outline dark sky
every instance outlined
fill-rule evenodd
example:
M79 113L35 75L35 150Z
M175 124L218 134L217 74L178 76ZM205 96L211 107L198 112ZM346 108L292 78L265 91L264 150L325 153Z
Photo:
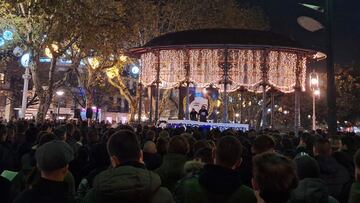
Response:
M321 13L317 14L301 6L296 3L301 2L311 2L310 0L237 0L240 2L245 2L262 7L270 21L271 31L279 33L288 36L298 41L304 46L320 50L324 47L325 33L324 31L318 31L314 33L305 30L298 25L296 20L298 16L305 15L309 16L315 14L314 18L318 18L321 22L322 18ZM334 4L334 21L333 25L334 43L334 58L336 63L344 65L348 65L355 61L360 63L360 0L333 0ZM324 0L312 0L312 2L324 2Z

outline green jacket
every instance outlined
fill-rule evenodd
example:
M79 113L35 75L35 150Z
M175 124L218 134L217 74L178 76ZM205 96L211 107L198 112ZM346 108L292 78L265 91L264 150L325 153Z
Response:
M174 196L177 203L256 203L257 201L256 197L253 191L249 188L241 183L239 176L235 171L218 166L214 165L205 165L204 170L199 174L193 176L189 178L184 178L178 183L174 192Z
M140 164L133 164L129 165L125 165L103 171L94 178L94 187L86 195L82 202L89 203L110 203L114 202L139 203L173 203L174 201L170 192L165 188L160 187L161 183L160 177L156 174L148 170L146 170L144 166Z
M166 187L167 188L172 192L177 182L178 181L184 177L184 165L187 160L187 157L183 155L179 154L169 153L164 156L162 164L159 168L154 171L160 176L162 182L162 186Z
M357 182L353 183L350 191L349 202L350 203L359 203L360 201L360 182Z

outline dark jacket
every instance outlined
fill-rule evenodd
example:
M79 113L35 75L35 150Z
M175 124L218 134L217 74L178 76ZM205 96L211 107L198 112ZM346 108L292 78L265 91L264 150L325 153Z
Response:
M172 192L177 182L178 181L184 177L184 165L187 160L187 157L183 155L179 154L169 153L164 156L162 164L159 168L154 171L160 176L162 182L162 186L166 187L167 188Z
M328 188L329 194L342 202L345 202L347 198L348 194L349 188L347 185L351 182L350 180L350 176L347 170L334 159L333 157L329 156L316 156L315 158L317 161L319 165L320 169L320 178L324 180Z
M27 190L23 192L15 199L14 203L65 203L69 203L74 202L71 196L68 195L68 187L66 183L62 182L56 182L41 178L41 180L35 185L34 185L32 189Z
M349 199L349 203L359 203L360 201L360 184L359 182L355 182L354 184L353 182L351 189Z
M199 113L200 121L201 122L207 122L208 111L205 109L200 109L198 115Z
M159 168L162 162L161 157L162 156L156 153L151 153L143 152L143 160L147 169L151 170L155 170L155 169Z
M228 169L220 166L214 165L205 165L204 170L198 175L188 178L182 179L177 186L174 193L175 195L176 202L181 203L231 203L235 202L240 203L256 203L257 201L256 197L251 189L247 187L242 184L240 178L239 173L234 170Z
M306 178L302 180L299 183L298 187L292 191L291 196L289 203L337 203L337 201L333 198L329 196L329 193L326 184L322 179L314 178Z
M170 203L174 202L171 193L166 188L162 188L160 177L156 174L148 170L146 170L144 165L137 163L133 163L120 166L116 168L112 168L104 171L94 178L94 188L90 190L83 200L86 203L110 203L114 202L129 203Z
M10 201L9 195L11 184L11 182L7 179L1 176L0 177L0 196L2 201L0 202L6 203L10 202L9 199Z

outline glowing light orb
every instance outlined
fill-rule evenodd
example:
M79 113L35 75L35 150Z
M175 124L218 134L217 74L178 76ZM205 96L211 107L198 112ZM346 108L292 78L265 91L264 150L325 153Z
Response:
M30 53L26 53L21 57L20 61L22 66L26 68L30 66L31 56L30 58Z
M8 41L13 40L13 32L9 30L7 30L3 32L3 38Z
M139 72L140 70L138 66L133 66L131 70L132 73L136 75L140 73Z

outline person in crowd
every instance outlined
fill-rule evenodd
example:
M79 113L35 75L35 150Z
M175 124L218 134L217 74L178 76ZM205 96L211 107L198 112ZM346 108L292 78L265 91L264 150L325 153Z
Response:
M354 157L355 173L355 181L352 185L351 187L349 199L349 203L356 203L360 202L360 149L355 153Z
M174 193L176 201L180 203L201 203L205 202L212 203L234 202L243 203L256 203L257 201L254 192L249 188L243 185L238 172L235 169L241 164L242 146L239 140L232 136L226 136L219 139L216 148L213 149L212 156L214 163L205 165L203 170L200 174L196 174L192 177L182 179L178 184Z
M251 149L253 154L260 154L266 152L274 152L275 144L275 142L273 138L268 135L263 135L259 136L255 139Z
M338 203L337 200L330 196L325 182L320 178L320 169L318 164L316 160L310 156L304 155L305 156L300 156L294 159L296 164L297 172L299 180L299 184L297 188L292 191L290 201L287 203L306 203L310 202L323 203Z
M147 170L142 162L142 154L139 142L134 132L127 130L121 130L112 135L109 139L107 146L108 151L111 161L111 168L104 171L95 177L93 185L94 186L87 194L83 200L86 203L97 202L101 203L104 202L108 203L115 202L140 203L144 202L163 203L172 203L173 199L171 193L165 188L161 187L161 178L156 174Z
M190 120L195 121L199 120L197 118L198 113L197 112L193 107L190 113Z
M200 109L198 114L200 119L199 118L200 122L207 122L208 112L208 110L207 110L205 105L202 105L201 109Z
M54 134L57 139L65 142L67 138L66 135L66 126L63 125L58 127L54 130Z
M157 153L156 144L152 141L146 141L143 148L143 160L147 169L150 170L154 170L161 166L161 162L162 160L160 155Z
M168 152L169 145L170 139L169 137L159 137L156 142L157 153L161 155L160 156L162 157L163 160L163 158Z
M184 177L191 177L196 174L201 172L203 169L205 164L213 164L212 153L212 149L207 147L203 147L205 148L201 148L195 152L195 153L192 160L188 161L184 164L184 173L185 173Z
M341 202L347 202L348 194L351 183L350 175L347 170L334 159L331 155L332 154L331 147L329 140L321 138L315 142L313 150L314 157L317 161L319 165L320 169L320 178L325 181L329 191L329 194Z
M15 199L14 203L20 203L24 202L29 203L47 203L51 202L56 203L62 203L73 202L72 198L68 192L68 185L64 181L65 176L68 172L68 165L70 161L74 158L73 152L71 148L67 143L60 141L54 141L47 143L38 148L35 155L38 166L41 172L41 180L30 189L23 192Z
M190 149L189 144L187 140L184 136L178 135L171 138L169 143L168 154L165 155L162 162L161 166L157 169L156 168L155 172L158 173L161 178L163 186L168 188L172 192L177 181L181 179L184 175L184 170L183 172L184 165L187 160L187 156L185 156L189 153Z
M256 155L253 160L253 188L256 192L258 198L258 202L273 203L287 203L290 197L292 190L296 188L298 184L298 179L296 171L296 167L293 161L282 155L272 152L268 152Z
M312 155L313 151L313 146L316 139L314 135L308 133L304 133L300 135L300 139L299 143L297 147L297 153L305 153L309 155Z

